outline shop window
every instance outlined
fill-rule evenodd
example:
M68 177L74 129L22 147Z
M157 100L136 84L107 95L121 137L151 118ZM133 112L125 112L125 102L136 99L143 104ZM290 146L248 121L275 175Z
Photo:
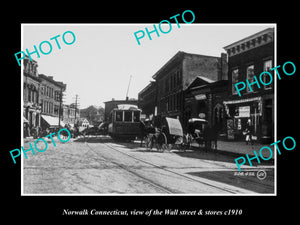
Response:
M238 69L235 69L233 70L231 76L232 74L232 94L237 94L237 89L236 91L235 85L238 81L239 71Z
M272 67L272 60L266 60L268 61L264 61L263 66L263 71L269 71L272 75L272 77L274 77L272 72L270 70ZM262 78L263 82L267 84L268 83L269 83L271 78L270 77L269 75L265 74L263 74ZM263 85L264 89L270 89L273 87L271 86L272 82L271 83L270 85Z
M249 65L251 66L248 66L246 70L247 78L247 79L250 84L254 82L254 65ZM256 89L255 90L255 85L257 84L255 84L251 86L251 90L249 87L249 85L247 85L247 92L253 92L251 91L252 89L254 93Z

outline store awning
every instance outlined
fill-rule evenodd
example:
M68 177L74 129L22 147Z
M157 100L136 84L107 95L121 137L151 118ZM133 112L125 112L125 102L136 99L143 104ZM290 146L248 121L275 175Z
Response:
M242 103L246 102L257 101L261 102L262 98L260 97L255 97L253 98L249 98L234 100L228 101L224 101L223 103L224 105L231 104L235 104Z
M54 117L45 115L41 115L41 117L51 126L55 126L53 127L57 126L58 128L59 119L58 117ZM60 121L60 124L63 128L65 125L63 121Z
M256 101L258 104L258 113L255 113L260 116L262 115L262 98L260 95L259 97L249 98L234 100L227 101L223 101L223 105L224 104L227 115L229 115L229 110L228 105L234 104L238 104L243 103L252 102ZM244 117L243 115L242 117Z

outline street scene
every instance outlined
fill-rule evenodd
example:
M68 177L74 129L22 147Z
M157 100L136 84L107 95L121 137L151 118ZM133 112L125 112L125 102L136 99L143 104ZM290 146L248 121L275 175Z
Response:
M127 26L69 26L72 31L65 31L63 26L58 27L63 34L72 34L72 41L63 39L66 45L63 51L46 56L36 58L37 51L24 53L22 60L22 109L23 113L22 126L23 147L28 150L33 142L36 149L48 149L33 155L28 151L22 161L22 193L30 195L115 195L120 194L134 195L138 194L151 195L256 195L276 193L276 153L273 147L263 151L259 151L274 142L275 112L275 86L272 80L275 57L274 52L275 26L271 24L262 26L257 25L249 26L183 26L179 34L175 32L159 39L151 32L153 40L140 46L127 33L137 30L137 25ZM55 26L36 27L31 25L24 27L25 42L30 46L30 37L58 31ZM62 128L68 129L69 142L62 142L57 133ZM86 56L88 52L96 52L92 57L77 57L79 51ZM242 156L246 159L238 167L235 159ZM41 137L48 143L48 148L44 148L43 142L36 142ZM242 87L238 92L235 86L245 80ZM102 42L98 39L110 41L118 46L110 47L110 42ZM162 53L169 48L173 50L167 54ZM50 143L57 139L55 147ZM263 160L258 159L255 150L259 155ZM51 42L43 41L49 44L52 50ZM158 55L164 55L164 61ZM55 41L59 41L57 34Z

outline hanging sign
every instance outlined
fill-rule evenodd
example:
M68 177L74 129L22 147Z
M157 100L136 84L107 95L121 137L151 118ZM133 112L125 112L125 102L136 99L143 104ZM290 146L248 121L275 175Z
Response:
M250 106L242 106L240 107L239 108L239 117L250 117Z
M204 94L198 94L200 95L195 95L195 99L198 100L205 100L206 99L206 95Z

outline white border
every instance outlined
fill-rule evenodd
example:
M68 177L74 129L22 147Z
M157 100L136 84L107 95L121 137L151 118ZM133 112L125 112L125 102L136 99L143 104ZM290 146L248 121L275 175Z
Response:
M274 162L274 193L236 194L201 194L197 193L193 194L24 194L23 177L23 153L21 150L21 196L119 196L181 196L277 196L277 153L274 146L274 155L275 153ZM202 23L204 24L196 23L190 24L179 24L182 26L269 26L274 27L274 66L278 65L277 64L277 23L228 23L224 24L214 23ZM149 25L154 25L149 23L140 23L120 24L116 23L112 24L106 23L97 23L93 24L87 23L67 23L69 24L41 23L37 24L33 23L21 23L21 49L23 49L23 27L27 25L44 26L121 26L133 26L140 25L138 26ZM274 112L274 141L277 142L277 76L273 76L275 77L274 104L275 105ZM23 83L23 63L21 63L21 126L21 142L23 147Z

